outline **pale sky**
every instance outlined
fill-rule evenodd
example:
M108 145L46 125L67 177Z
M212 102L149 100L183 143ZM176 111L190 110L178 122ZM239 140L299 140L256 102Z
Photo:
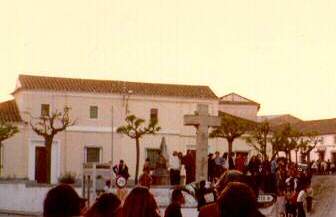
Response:
M260 114L276 114L289 113L303 119L336 118L336 0L138 0L0 0L0 101L10 99L18 74L23 73L29 74L132 81L208 85L219 96L234 92L261 103Z

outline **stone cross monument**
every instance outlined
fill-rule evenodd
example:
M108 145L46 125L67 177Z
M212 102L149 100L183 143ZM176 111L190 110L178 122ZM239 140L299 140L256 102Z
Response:
M184 125L189 126L196 126L196 181L198 182L202 180L207 180L208 168L208 128L211 127L220 126L220 118L217 116L210 116L208 112L208 105L198 104L197 107L197 114L193 115L184 115Z

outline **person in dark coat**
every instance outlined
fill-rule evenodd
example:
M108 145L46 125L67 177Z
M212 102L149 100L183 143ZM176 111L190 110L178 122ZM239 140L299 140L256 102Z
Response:
M117 177L120 176L124 177L127 180L129 178L129 174L127 165L125 164L123 160L120 160L119 164L114 166L113 168L113 172L115 173Z
M206 192L205 183L206 185L205 181L201 181L200 183L200 187L196 193L196 197L198 204L197 209L200 210L200 208L206 204L206 201L204 195L205 197Z
M182 192L181 188L175 188L172 193L171 201L170 205L166 208L164 217L182 217L181 208L182 205L185 204L185 199L182 193Z
M213 160L213 155L211 152L208 156L208 181L213 182L215 177L215 169L216 165L214 159Z
M231 155L228 155L228 158L229 170L231 170L235 169L235 163L234 165L233 155L235 154L231 153Z
M195 181L195 176L196 170L195 172L196 166L196 159L192 151L190 150L189 149L187 153L182 159L182 164L184 164L186 173L186 184L188 184Z

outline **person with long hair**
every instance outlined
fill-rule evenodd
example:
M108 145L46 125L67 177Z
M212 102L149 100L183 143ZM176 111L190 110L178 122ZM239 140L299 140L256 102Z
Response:
M249 178L239 171L235 170L226 170L228 171L224 172L215 185L216 198L214 199L219 198L219 197L223 191L228 185L228 184L232 182L236 182L245 183L253 188L254 184ZM200 211L198 217L220 217L220 205L218 200L217 200L200 208Z
M218 201L220 210L220 217L263 217L263 215L258 211L257 206L256 196L253 190L247 185L243 183L235 182L230 182L225 188L221 194Z
M66 217L79 216L81 212L81 210L84 206L83 203L83 199L80 198L75 190L69 185L65 184L61 184L53 188L48 192L44 201L43 208L43 217Z
M156 202L153 195L149 192L149 189L145 187L137 186L129 193L125 200L123 207L123 217L160 217L159 210Z
M101 195L85 214L84 217L122 217L122 213L121 202L117 196L115 194L111 193L105 193Z

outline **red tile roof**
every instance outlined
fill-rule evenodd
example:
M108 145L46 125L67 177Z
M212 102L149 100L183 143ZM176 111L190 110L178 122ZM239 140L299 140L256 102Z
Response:
M18 108L15 100L11 100L9 101L1 102L0 105L0 120L6 122L18 122L22 121L21 116L20 116Z
M222 117L226 116L230 117L234 119L237 119L238 121L242 121L251 126L252 127L256 126L257 124L258 126L258 122L256 122L252 120L247 119L242 117L236 116L225 112L219 111L218 114L218 116Z
M293 127L304 132L310 132L315 131L322 135L332 134L336 134L336 118L332 118L334 119L315 120L298 122L293 125Z
M132 94L137 95L155 96L176 97L201 98L204 99L218 99L212 90L207 86L182 85L170 84L145 83L103 80L68 78L38 76L26 75L19 75L20 86L14 93L21 90L34 90L57 91L85 92L92 93L113 93L120 94L132 91Z
M289 123L290 124L295 124L299 122L302 122L302 120L296 117L289 114L282 114L284 115L280 115L258 116L258 121L260 122L265 121L267 120L270 124L272 126L277 126Z

